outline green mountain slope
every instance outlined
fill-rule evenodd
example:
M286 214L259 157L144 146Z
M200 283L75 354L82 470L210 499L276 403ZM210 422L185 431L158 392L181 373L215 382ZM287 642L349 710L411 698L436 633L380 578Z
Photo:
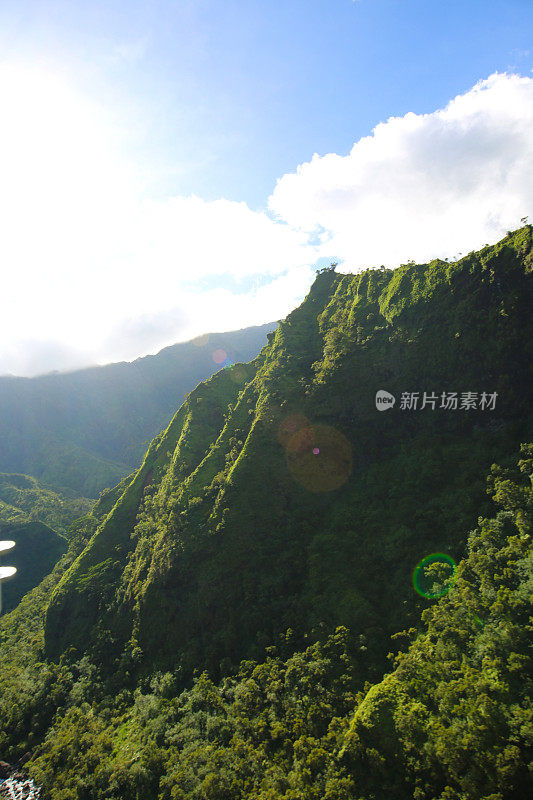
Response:
M70 529L73 522L89 512L94 503L86 498L78 497L71 493L66 496L58 491L40 484L35 478L24 475L0 473L0 539L14 540L17 544L16 548L8 554L7 561L9 565L17 567L18 573L16 577L6 582L3 589L3 612L10 611L26 593L42 581L52 570L67 548L71 533Z
M86 496L95 497L103 488L115 485L138 465L147 443L167 424L188 391L221 368L222 363L248 360L255 357L266 341L267 334L276 328L277 322L227 333L209 334L195 340L163 349L157 355L144 357L130 363L119 363L61 374L53 374L32 378L0 377L0 470L27 473L51 485L73 489Z
M102 496L91 510L69 528L70 548L47 577L0 621L0 757L11 761L29 751L28 769L50 800L521 800L529 795L527 766L531 759L531 493L532 447L526 447L515 470L519 442L531 440L532 231L529 226L454 264L438 262L352 276L321 272L304 303L285 320L255 361L220 371L189 394L167 428L153 440L139 468ZM386 412L376 409L376 393L382 389L397 398ZM417 409L406 408L404 393L420 392ZM490 471L489 492L502 510L496 515L484 478Z
M488 489L502 510L493 518L481 518L467 541L466 553L440 599L427 601L422 624L393 638L404 643L389 673L373 685L363 683L369 659L368 641L342 628L295 653L293 631L279 638L263 662L243 661L237 673L216 684L203 672L186 691L178 692L179 674L155 672L136 685L126 679L120 691L109 691L96 664L85 658L69 665L33 664L21 646L26 638L19 633L32 615L24 612L25 599L4 628L9 644L17 643L19 663L14 671L5 670L6 650L0 650L0 752L24 732L30 738L20 744L36 748L27 769L45 790L44 798L109 800L323 800L522 800L530 795L532 654L531 633L533 444L523 448L519 470L493 467ZM13 672L18 673L18 687L14 692Z
M218 373L191 393L166 430L153 441L141 465L82 554L62 578L51 599L46 618L46 652L55 659L68 649L78 656L87 653L106 669L143 670L181 668L184 677L205 666L215 675L233 668L242 657L258 657L281 632L291 627L296 639L342 624L367 638L374 670L382 665L390 633L417 620L424 602L412 593L412 568L428 554L441 550L458 560L464 550L464 533L488 507L482 477L492 463L506 458L527 435L530 408L532 335L531 228L527 226L494 245L451 264L441 261L355 275L319 274L305 302L282 323L258 359L246 368L238 365ZM478 408L441 409L441 393L457 393L468 407L468 392L476 393ZM396 396L396 405L384 413L376 410L375 394L384 389ZM417 411L401 407L404 392L420 392ZM483 407L482 393L496 396L495 408Z
M60 533L66 535L73 521L88 513L94 505L94 501L79 496L73 492L62 492L40 483L34 478L27 475L0 473L0 526L10 524L34 521L39 521L48 525Z
M519 465L522 474L494 467L490 483L495 499L502 509L495 519L480 518L478 528L469 536L466 559L458 567L455 585L446 597L423 613L424 628L406 653L398 654L395 671L370 690L358 706L339 755L344 766L356 779L359 794L379 800L437 797L441 800L488 797L500 800L518 800L530 796L533 723L531 696L533 685L533 654L531 643L533 568L532 534L533 530L533 446L525 447Z

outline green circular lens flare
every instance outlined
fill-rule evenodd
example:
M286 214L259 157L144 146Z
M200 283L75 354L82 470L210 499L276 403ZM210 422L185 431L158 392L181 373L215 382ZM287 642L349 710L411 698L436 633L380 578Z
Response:
M415 568L413 574L413 585L416 592L427 599L434 599L444 596L449 590L455 581L457 568L453 559L448 555L441 553L434 553L421 560Z

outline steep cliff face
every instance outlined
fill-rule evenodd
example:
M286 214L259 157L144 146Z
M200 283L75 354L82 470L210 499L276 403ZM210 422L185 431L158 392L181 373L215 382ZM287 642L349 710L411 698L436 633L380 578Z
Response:
M112 669L181 666L185 674L202 665L223 671L243 657L260 653L280 631L292 628L296 635L341 623L365 635L378 665L385 637L419 613L411 588L412 567L427 554L443 550L456 559L463 553L464 531L474 526L486 493L480 479L494 461L507 457L527 436L526 421L530 408L532 234L529 226L452 265L442 261L351 275L319 273L306 301L283 322L255 362L225 368L190 393L167 429L153 441L139 470L107 500L112 507L89 544L62 579L51 600L46 617L46 649L53 659L69 648L76 654L88 651ZM397 398L393 408L378 412L374 398L381 389Z

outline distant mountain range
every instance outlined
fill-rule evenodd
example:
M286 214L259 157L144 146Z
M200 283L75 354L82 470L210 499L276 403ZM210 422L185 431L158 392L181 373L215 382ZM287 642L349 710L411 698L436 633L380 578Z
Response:
M140 358L130 363L124 362L65 373L57 373L31 378L0 376L0 471L31 474L51 486L74 490L84 496L94 497L103 489L119 482L137 466L148 443L168 422L189 391L226 365L255 358L267 341L267 334L275 330L278 322L225 333L213 333L163 349L158 354Z

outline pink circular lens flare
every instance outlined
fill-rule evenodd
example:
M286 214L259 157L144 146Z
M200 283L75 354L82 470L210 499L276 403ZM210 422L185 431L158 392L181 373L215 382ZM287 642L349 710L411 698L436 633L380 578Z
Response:
M213 352L212 356L213 360L216 364L221 364L225 361L227 357L227 353L222 349L218 349Z

